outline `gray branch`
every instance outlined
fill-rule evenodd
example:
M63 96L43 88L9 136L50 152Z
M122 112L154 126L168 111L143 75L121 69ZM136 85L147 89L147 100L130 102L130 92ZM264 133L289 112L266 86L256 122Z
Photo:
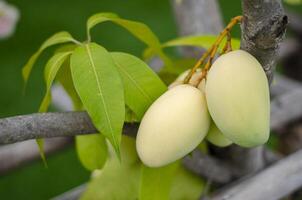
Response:
M99 132L94 126L90 118L86 112L58 112L56 113L39 113L28 115L19 116L0 119L0 144L6 144L18 142L31 139L43 138L47 138L67 136L72 136L86 134L91 134ZM137 124L126 123L124 127L123 133L127 135L135 135L137 130Z
M280 44L284 37L287 23L287 17L284 12L282 4L280 0L242 0L242 4L243 14L244 18L241 27L242 30L241 35L241 48L247 51L256 57L263 67L267 75L269 82L271 82L273 78L273 74L276 63L277 58Z
M275 200L279 199L288 195L296 190L301 187L302 183L302 150L299 151L285 158L268 168L256 174L251 175L247 178L240 180L233 184L229 187L213 195L213 197L208 199L215 200L240 200L244 199L253 200Z

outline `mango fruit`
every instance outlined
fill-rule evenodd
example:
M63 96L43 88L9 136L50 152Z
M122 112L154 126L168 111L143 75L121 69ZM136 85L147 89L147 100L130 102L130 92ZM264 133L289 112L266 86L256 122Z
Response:
M232 141L225 137L222 132L218 129L214 122L212 122L210 126L210 128L206 137L207 141L208 141L212 144L219 147L224 147L228 146L232 144Z
M207 108L204 94L199 89L187 84L181 84L170 89L157 99L149 108L142 119L138 132L136 140L136 146L139 157L144 164L150 167L160 167L173 162L181 158L195 149L204 138L209 129L210 123L210 117Z
M212 121L208 132L206 138L210 143L219 147L224 147L228 146L233 143L232 142L224 136L221 132L216 126L214 122ZM181 74L179 76L174 82L169 85L169 87L170 89L178 85L182 84L184 80L190 71L190 70L191 69L187 70ZM195 73L190 80L189 84L196 85L197 85L198 78L201 74L201 69L198 69ZM204 79L199 83L197 88L204 93L205 93L205 81Z
M211 116L216 125L227 138L237 144L244 147L252 147L266 143L269 137L270 129L269 123L270 121L270 108L269 85L264 71L260 63L250 54L242 50L236 50L220 56L213 64L208 73L205 86L205 90L208 108Z

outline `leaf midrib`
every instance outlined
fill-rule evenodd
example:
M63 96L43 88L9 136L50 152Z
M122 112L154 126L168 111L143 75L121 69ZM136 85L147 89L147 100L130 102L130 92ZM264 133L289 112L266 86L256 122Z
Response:
M110 131L111 131L112 136L115 147L117 147L117 144L113 129L111 123L107 109L108 109L106 103L105 105L104 97L102 92L100 83L99 79L97 75L95 64L94 64L91 52L88 44L85 45L86 48L90 63L94 73L97 84L97 89L98 87L100 98L101 96L102 103L104 107L106 119L107 123L108 121Z
M144 96L148 99L149 103L152 103L152 100L150 96L145 92L143 88L140 87L136 80L131 77L129 73L125 70L123 68L118 62L115 62L116 64L123 73L129 78L131 82L134 82L132 83L136 86L143 96Z

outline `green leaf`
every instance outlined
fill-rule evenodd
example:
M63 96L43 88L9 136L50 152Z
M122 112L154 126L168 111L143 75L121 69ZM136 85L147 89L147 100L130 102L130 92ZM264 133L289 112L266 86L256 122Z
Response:
M82 108L82 103L75 89L72 78L71 74L70 63L70 59L66 59L62 66L61 67L57 75L57 79L63 87L71 99L71 100L73 104L73 108L76 110L81 110ZM65 45L57 50L56 52L61 52L72 51L78 46L74 45Z
M195 200L199 199L201 195L204 188L204 181L199 177L190 172L180 165L175 173L176 175L172 184L172 188L170 194L170 199L173 200Z
M57 53L52 57L49 60L46 65L44 73L44 76L46 84L46 92L39 109L39 112L46 112L48 109L51 99L51 88L53 81L54 81L58 71L66 59L71 55L72 51L67 51L69 52L61 52Z
M285 3L292 5L298 5L302 4L302 0L284 0Z
M36 141L38 148L40 156L43 162L45 167L47 168L48 167L45 154L44 151L44 139L36 139Z
M135 140L131 138L127 137L123 137L121 146L122 162L120 163L116 157L112 157L108 160L103 169L96 177L94 177L88 185L87 190L85 191L80 199L83 200L133 200L138 198L139 179L141 167L140 163L138 162L138 158L136 154L135 145Z
M140 187L139 196L139 200L169 200L169 196L172 185L173 180L176 174L175 173L177 168L179 164L178 162L170 164L170 165L158 168L151 168L144 166L142 168L141 180Z
M125 122L132 123L134 122L138 122L138 119L134 112L127 106L125 108Z
M51 46L63 43L71 42L78 43L68 32L63 31L55 34L46 40L41 46L37 52L33 54L25 65L22 70L22 75L26 85L27 82L29 77L32 70L33 66L40 55L45 49Z
M70 61L68 58L63 64L59 72L58 71L57 79L69 96L70 97L73 104L74 111L75 110L81 110L83 105L75 89L72 78L71 73L70 65Z
M171 61L165 54L162 50L160 41L157 37L148 26L142 23L134 21L122 19L117 16L116 14L112 13L99 13L90 17L87 22L87 31L89 39L90 37L90 30L95 26L100 23L107 21L110 21L121 26L127 30L137 38L154 50L155 53L159 55L161 59L165 62L166 65L171 66Z
M100 134L93 134L91 135L85 135L77 136L76 139L76 147L78 156L81 162L85 168L91 171L102 168L106 162L108 153L107 146L104 136Z
M210 48L216 40L218 36L210 35L201 35L199 36L188 36L174 39L163 44L163 47L167 47L184 46L193 46L206 48ZM233 49L239 49L240 47L240 41L241 40L232 38L232 45ZM220 47L221 50L226 40L227 39L224 39L221 44Z
M96 128L106 137L107 137L114 147L116 151L117 155L119 155L119 147L121 139L122 130L125 114L124 94L122 81L111 56L104 48L94 43L90 43L77 48L76 48L71 57L71 70L74 86L84 106L92 120Z
M162 44L162 48L172 47L183 46L190 46L206 48L207 49L211 47L216 40L218 36L212 35L198 35L196 36L189 36L177 38L169 41ZM151 48L146 48L143 53L143 56L146 61L155 55L156 55L156 52ZM233 49L239 49L240 47L240 40L238 39L232 38L232 45ZM226 40L227 39L223 39L223 40L220 46L219 45L219 50L222 50L223 47ZM174 66L173 63L172 66Z
M167 90L167 88L165 85L156 74L156 73L151 70L147 64L138 58L129 54L117 52L111 53L114 60L118 70L122 78L124 86L125 98L126 105L132 110L134 111L139 120L141 119L148 108L159 96Z

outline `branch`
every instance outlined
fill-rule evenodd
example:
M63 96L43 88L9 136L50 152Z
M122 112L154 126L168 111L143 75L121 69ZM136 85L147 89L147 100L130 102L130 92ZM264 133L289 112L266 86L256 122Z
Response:
M242 6L244 19L241 27L242 31L241 36L241 48L247 51L256 57L257 59L262 65L267 75L269 82L271 82L273 78L273 74L279 49L279 46L284 37L286 26L288 22L287 17L284 12L282 4L280 0L242 0Z
M233 167L226 162L219 159L214 158L209 155L203 154L200 150L196 150L192 152L192 155L188 156L187 156L183 159L183 163L186 168L198 175L202 177L205 177L216 183L227 183L231 181L232 180L234 176L232 168Z
M92 134L98 132L92 123L87 113L85 112L58 112L56 113L39 113L28 115L19 116L0 119L0 144L6 144L18 142L31 139L44 138L48 138L66 136L72 136L86 134ZM137 124L126 123L124 127L123 133L127 135L131 135L136 134L137 130Z
M268 168L264 170L259 173L238 181L231 186L213 195L213 197L209 200L240 200L244 199L253 200L273 200L280 199L286 196L301 187L302 183L302 150L299 151L285 158Z

